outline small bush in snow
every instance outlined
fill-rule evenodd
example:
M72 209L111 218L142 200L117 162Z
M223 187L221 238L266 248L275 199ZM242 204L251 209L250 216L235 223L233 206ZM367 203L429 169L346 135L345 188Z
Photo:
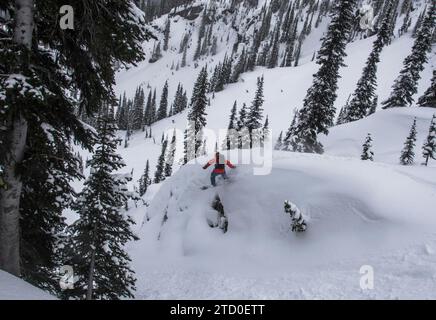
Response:
M284 208L285 212L289 214L291 218L292 222L291 223L291 230L294 232L303 232L307 229L307 225L300 211L296 205L289 201L285 201L284 206Z
M368 134L366 138L365 142L363 145L363 149L361 157L361 160L368 160L373 161L373 158L374 154L372 150L372 139L371 134Z

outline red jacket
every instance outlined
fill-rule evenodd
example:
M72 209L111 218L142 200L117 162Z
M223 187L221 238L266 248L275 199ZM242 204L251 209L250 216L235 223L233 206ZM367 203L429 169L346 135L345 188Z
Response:
M231 168L234 169L235 167L230 161L225 159L222 155L222 157L219 157L219 155L216 155L214 158L209 161L208 162L203 168L203 169L207 169L210 166L214 164L215 164L215 170L214 168L213 172L219 174L225 173L225 165L226 165Z

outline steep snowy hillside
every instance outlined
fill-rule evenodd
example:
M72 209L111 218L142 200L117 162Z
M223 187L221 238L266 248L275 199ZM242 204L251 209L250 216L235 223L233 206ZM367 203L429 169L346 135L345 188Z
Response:
M55 297L31 285L26 282L11 275L3 271L0 271L0 300L54 300Z
M269 116L272 139L276 140L281 131L286 131L291 123L295 108L301 107L303 100L312 80L312 75L317 69L317 65L309 60L298 67L268 69L264 68L258 68L253 72L243 74L240 82L228 85L224 91L215 94L215 99L211 99L211 106L207 108L207 128L216 131L227 127L231 108L236 99L239 109L243 103L250 104L254 96L257 76L265 76L264 96L265 94L264 114ZM126 171L134 170L134 181L138 180L143 171L146 160L150 160L151 168L155 167L160 150L160 140L163 133L171 135L174 127L182 132L186 127L187 110L182 113L157 122L151 126L154 139L145 139L145 133L141 132L133 134L128 148L119 150L127 164ZM354 89L369 52L373 37L347 45L348 56L345 61L347 67L341 69L341 78L339 84L338 98L335 104L338 109L343 106ZM391 86L397 75L403 59L408 54L413 41L409 36L403 36L384 49L382 53L378 71L379 82L377 92L381 101L389 96ZM166 75L172 79L165 71L158 72L152 69L158 66L150 66L146 63L145 67L135 68L119 75L126 79L118 83L120 87L126 86L132 88L137 84L137 80L130 77L133 72L144 79L153 76L160 77L163 85ZM425 91L429 84L436 61L434 50L430 60L422 74L417 97ZM359 152L366 134L372 132L374 128L363 129L362 136L356 137L354 157ZM410 127L413 118L399 139L400 149ZM190 74L184 71L175 72L175 76L190 79ZM185 81L184 83L193 83L198 69L191 70L192 81ZM177 151L180 159L182 149L182 136L179 136L179 147ZM176 87L178 81L170 82L170 91ZM382 127L377 125L377 131L383 131L385 127L384 123ZM122 132L119 137L124 138L126 133ZM336 128L332 128L332 134L336 133ZM377 140L374 145L377 149ZM349 124L352 126L360 124Z
M295 298L299 299L312 298L436 298L436 228L436 162L431 160L428 167L422 166L421 148L427 134L435 109L417 107L382 110L379 103L377 112L359 121L332 127L329 135L319 137L325 148L324 155L314 155L274 151L271 158L272 169L269 175L255 175L253 165L241 164L234 170L229 170L230 181L217 187L202 190L209 182L209 172L200 167L209 159L205 157L185 166L180 166L183 149L183 131L186 126L188 109L153 123L150 127L153 133L151 138L141 131L133 132L126 147L120 146L119 151L126 163L125 173L134 170L132 184L136 185L149 159L152 178L161 149L161 137L177 130L176 161L172 176L162 183L151 185L143 198L146 204L128 210L137 223L135 229L141 240L128 245L139 283L136 298ZM197 49L196 41L202 25L201 9L187 19L176 12L152 21L160 40L144 45L150 57L164 41L164 31L170 20L171 30L168 48L156 62L146 61L128 70L121 70L117 76L117 94L132 98L138 85L144 89L146 96L155 90L158 101L166 80L169 86L169 106L173 100L177 85L181 83L190 98L195 79L204 65L212 76L215 67L233 52L235 61L251 41L234 52L233 45L241 33L252 37L254 26L248 22L258 16L264 3L235 17L224 1L216 9L218 14L213 28L218 41L216 53L193 59ZM207 128L216 132L228 126L230 112L235 100L239 111L244 102L249 106L255 95L257 78L263 76L265 80L263 114L268 116L273 141L289 127L295 110L300 108L319 66L312 60L330 20L325 16L302 43L298 66L268 68L259 66L241 75L236 83L227 84L222 92L209 93L210 104L207 108ZM382 49L377 71L377 94L380 102L389 97L392 86L415 40L410 30ZM347 44L345 66L341 69L335 106L338 112L355 89L376 36L366 38L362 36ZM290 218L283 210L284 200L290 200L300 208L308 223L308 231L300 236L290 232ZM415 117L417 121L416 159L413 166L400 166L398 158ZM428 88L436 62L435 48L421 73L415 100ZM361 267L366 265L374 269L374 290L363 290L359 285ZM369 132L373 139L374 162L361 162L362 145ZM211 207L218 194L229 224L226 234L219 226L218 212ZM415 25L426 1L414 1L414 10L410 12L411 26ZM186 34L190 34L185 67L180 67L183 54L178 49ZM308 12L304 7L297 24L300 31ZM396 35L403 22L404 14L400 14L394 29ZM215 141L208 141L208 154L213 152ZM229 158L238 164L237 155L234 151ZM283 58L285 48L281 44L279 61ZM126 131L119 131L120 138L126 137ZM197 0L196 5L210 2Z

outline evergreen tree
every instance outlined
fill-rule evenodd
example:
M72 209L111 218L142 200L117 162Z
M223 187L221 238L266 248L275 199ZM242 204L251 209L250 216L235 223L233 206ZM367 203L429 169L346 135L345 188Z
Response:
M227 134L225 140L224 140L222 149L225 150L229 150L233 149L238 146L237 145L238 142L236 134L237 134L236 129L237 125L236 121L237 113L236 115L237 109L237 101L235 101L233 106L231 110L230 118L228 128Z
M407 138L405 144L404 142L404 147L401 153L400 159L400 163L403 165L409 165L413 164L415 155L414 151L416 140L417 131L416 130L416 118L415 118L408 137Z
M168 149L165 161L165 166L164 171L165 177L169 177L171 176L173 171L173 167L176 149L176 134L175 129L173 135L171 142Z
M372 150L372 139L371 134L368 133L364 144L363 145L363 149L361 157L361 160L368 160L373 161L373 158L374 154Z
M146 105L144 113L144 123L148 126L150 126L154 121L155 116L153 112L152 105L152 92L150 91L148 96Z
M238 82L239 78L239 76L243 73L245 69L246 59L245 48L244 48L240 56L238 61L235 66L231 77L231 82L234 83Z
M350 102L344 112L343 123L359 120L367 116L368 112L372 105L374 99L377 83L377 65L380 60L380 54L383 48L389 42L389 25L392 13L393 3L391 1L388 10L377 35L377 38L374 42L372 52L368 58L361 77L357 83L357 87L352 97Z
M368 111L368 116L375 113L377 109L378 103L378 97L377 94L374 98L370 108Z
M153 123L158 120L157 119L158 115L157 114L157 97L156 90L155 88L153 94L152 98L151 109L150 113L153 117L151 118L153 119L152 123Z
M106 9L103 13L98 6L91 6L85 1L80 1L74 4L75 15L81 17L81 23L76 23L73 30L64 30L55 27L59 22L59 3L55 1L14 0L3 0L1 4L0 59L0 122L2 123L0 133L0 165L2 169L2 184L6 187L0 188L0 261L0 268L19 277L21 272L20 225L29 223L19 217L25 189L21 167L26 158L33 156L26 152L30 143L30 133L38 130L29 127L38 125L65 133L68 139L60 139L66 150L72 139L90 151L92 144L92 134L78 118L76 110L81 110L89 116L101 109L104 102L115 101L112 85L114 82L115 66L133 64L143 59L142 45L149 37L144 18L132 1L117 2L109 0L105 5ZM35 215L32 223L42 222L43 215ZM59 161L51 156L47 161L54 162ZM64 174L67 180L72 176L69 172ZM63 200L59 196L53 204L57 203ZM53 233L58 228L53 226ZM110 41L110 46L104 45ZM41 186L46 181L40 181Z
M150 60L149 58L149 63L154 63L159 60L162 56L161 49L161 44L159 41L156 46L153 49L153 50Z
M217 37L213 37L211 49L211 55L213 56L217 54L218 46L217 40L218 41Z
M249 132L250 136L250 149L257 145L261 139L261 133L257 131L262 128L262 125L263 111L262 107L264 100L263 92L264 80L263 76L257 79L257 88L254 100L253 100L247 116L246 126Z
M289 43L287 46L283 60L281 67L291 67L292 65L294 53L293 51L294 45L294 43Z
M166 51L168 50L169 41L170 37L171 23L170 19L168 19L165 26L164 35L164 39L163 50Z
M268 116L267 114L265 122L262 129L263 129L263 131L261 137L261 147L264 147L265 141L267 141L270 137L269 120Z
M272 44L270 53L267 65L268 68L274 68L276 67L278 63L279 53L279 28L277 27L275 32L274 33L274 37L272 41Z
M133 103L132 114L133 112L133 118L132 129L135 130L139 130L143 128L144 122L144 103L145 97L143 89L139 86L136 91L135 97Z
M413 32L413 37L416 38L416 37L419 33L424 19L425 14L425 10L419 15L414 27Z
M432 34L435 23L436 2L433 2L429 9L413 45L411 54L403 61L403 68L400 73L399 77L395 80L390 97L382 103L384 109L396 107L405 107L410 106L413 101L413 95L417 93L418 80L420 79L420 73L424 68L424 64L428 61L427 54L431 49Z
M429 107L436 108L436 70L433 70L433 74L430 87L425 91L424 95L420 97L418 101L418 105L421 107Z
M130 229L134 222L130 217L123 214L122 209L129 197L126 184L129 178L121 175L115 175L114 172L125 166L122 159L116 152L118 142L116 136L116 128L112 120L103 115L98 124L98 145L92 158L87 164L91 169L91 173L75 205L79 218L71 227L72 238L70 247L74 274L77 280L74 285L74 289L69 291L70 295L78 298L95 299L118 299L122 297L133 297L135 281L134 274L129 265L130 259L123 246L129 241L137 239Z
M129 112L128 101L126 95L126 93L124 93L123 98L120 105L119 106L117 112L117 124L120 130L126 130L128 126L129 118Z
M297 122L297 114L298 116L297 110L294 110L294 115L290 125L283 140L283 148L281 148L285 151L292 151L296 149L296 145L294 140L294 136L296 128Z
M69 138L61 128L43 129L40 123L29 122L29 128L26 152L22 163L23 187L20 208L20 248L21 276L28 282L53 294L60 294L57 270L65 263L60 249L65 245L66 237L64 232L66 225L63 211L71 207L75 192L71 185L73 180L79 180L83 178L81 171L82 164L80 156L74 154L68 142Z
M282 150L283 146L283 131L281 131L278 138L276 143L274 147L274 150Z
M195 49L194 57L194 61L198 60L200 58L201 54L202 42L201 43L202 39L199 35L197 42L196 51Z
M186 67L187 51L187 45L184 49L182 57L181 68L182 68Z
M145 169L143 174L139 180L139 194L141 197L145 194L147 190L149 185L151 184L151 180L149 176L150 174L149 164L149 160L147 160Z
M304 232L307 228L307 224L305 221L303 216L297 206L289 201L285 201L284 208L285 212L289 214L291 218L291 228L292 232Z
M165 170L165 160L166 152L168 144L168 140L164 140L162 144L161 153L158 159L158 161L155 172L154 179L153 183L157 184L165 180L166 178L164 170Z
M436 160L436 115L433 115L429 130L429 133L423 146L423 156L425 160L424 165L426 165L427 166L430 159Z
M333 121L335 114L334 102L336 99L337 84L339 76L339 68L344 65L343 60L346 55L345 50L346 45L351 26L355 4L355 0L345 0L336 4L332 16L332 20L328 28L327 35L323 38L321 48L318 53L317 62L320 66L319 70L314 76L314 81L312 86L308 91L305 99L303 108L298 112L298 123L295 131L297 147L297 151L321 153L324 151L321 143L317 141L317 134L321 133L328 134L329 128L333 125Z
M166 118L167 117L168 101L168 81L166 81L163 88L160 103L159 108L157 114L157 120L161 120Z
M301 54L302 41L301 38L298 42L297 48L294 55L293 59L294 61L294 65L295 67L299 66L299 61ZM290 57L287 58L290 59Z
M208 89L208 78L207 67L204 67L199 74L199 75L194 86L190 104L191 109L188 115L188 122L187 138L186 142L189 149L185 153L189 162L192 159L197 155L203 140L202 135L202 131L206 124L206 107L208 103L207 95Z
M250 136L247 127L248 108L244 102L239 112L237 124L236 128L238 133L238 148L241 149L245 149L249 148L250 144Z

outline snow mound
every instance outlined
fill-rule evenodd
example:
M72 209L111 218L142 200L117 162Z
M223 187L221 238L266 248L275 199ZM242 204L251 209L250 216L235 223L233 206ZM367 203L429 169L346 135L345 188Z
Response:
M301 284L313 293L312 297L339 297L342 278L340 274L347 273L349 277L347 297L365 297L359 288L359 267L366 264L386 268L392 282L392 272L404 272L405 265L398 266L398 259L402 259L404 252L410 254L419 243L419 252L424 255L423 245L434 246L436 219L433 209L436 205L436 188L386 164L366 162L351 158L275 152L271 174L262 176L253 175L253 166L241 165L229 173L230 182L222 182L217 188L202 189L209 181L209 172L202 169L200 164L189 164L183 167L159 189L147 210L148 219L140 231L141 240L132 247L136 268L140 273L141 288L145 288L144 297L163 298L186 298L187 294L177 297L178 287L173 282L185 277L200 280L208 273L214 279L227 272L226 280L230 277L263 281L276 282L278 275L289 286L287 294L272 290L267 283L263 288L264 292L255 294L239 287L240 282L231 283L213 293L201 286L193 289L192 298L242 297L247 298L307 298L311 296L302 295L296 284ZM302 234L293 234L290 230L290 217L283 212L284 200L290 200L298 206L308 221L308 230ZM218 194L229 222L227 232L213 225L219 215L211 206ZM427 270L427 264L435 263L435 256L427 257L423 266L428 272L413 275L420 285L436 285L436 273ZM319 283L339 287L331 291L314 290ZM305 280L313 274L323 277L310 285ZM150 286L149 280L158 292L151 293L146 288ZM388 286L380 289L380 294L386 298ZM434 295L434 291L423 291L424 297ZM317 275L325 270L331 270L325 276ZM236 153L232 153L230 159L236 162ZM171 282L164 274L172 273ZM206 157L199 162L207 162Z
M5 272L0 270L0 300L53 300L57 298L33 286L28 283Z

